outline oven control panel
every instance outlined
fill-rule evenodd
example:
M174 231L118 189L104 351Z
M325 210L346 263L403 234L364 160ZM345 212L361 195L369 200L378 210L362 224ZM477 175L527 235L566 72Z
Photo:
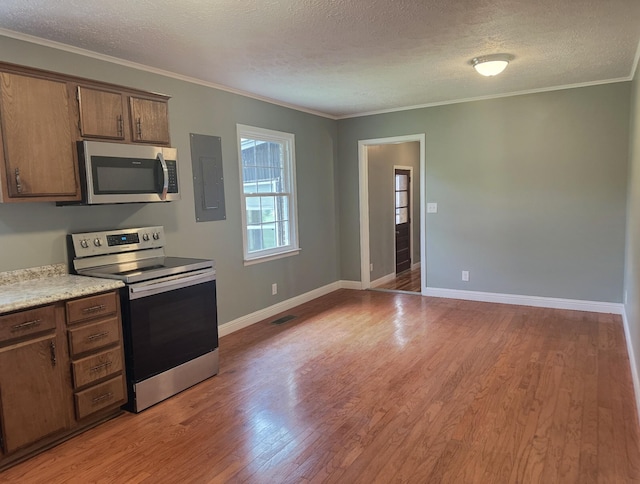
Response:
M159 248L164 247L164 228L160 226L126 229L120 229L108 231L91 232L72 234L70 236L74 251L75 257L79 258L88 256L105 255L136 250Z

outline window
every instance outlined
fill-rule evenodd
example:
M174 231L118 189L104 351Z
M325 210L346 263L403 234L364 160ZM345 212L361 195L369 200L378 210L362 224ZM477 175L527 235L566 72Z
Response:
M285 133L237 124L239 148L242 205L244 257L245 264L299 253L297 234L295 186L295 157L294 134Z

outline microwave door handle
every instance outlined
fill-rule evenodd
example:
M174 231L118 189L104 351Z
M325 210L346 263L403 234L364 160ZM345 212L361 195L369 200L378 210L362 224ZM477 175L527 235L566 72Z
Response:
M162 167L163 175L163 183L162 192L160 195L160 200L166 200L168 189L168 185L169 179L168 170L166 162L162 153L158 153L157 158L160 162Z

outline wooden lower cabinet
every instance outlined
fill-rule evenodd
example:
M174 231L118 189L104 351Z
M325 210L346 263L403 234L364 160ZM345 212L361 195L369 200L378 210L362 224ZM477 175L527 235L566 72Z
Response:
M118 407L126 403L126 390L124 374L124 359L119 301L118 294L114 292L98 296L67 302L67 322L76 418L80 421L110 408Z
M120 406L127 402L120 311L118 292L114 291L96 296L85 297L0 316L0 471L5 468L120 413Z
M64 362L58 361L56 335L49 335L30 340L0 350L0 383L2 410L3 450L7 453L13 452L65 428L68 424L66 414L67 400L65 396L62 366Z

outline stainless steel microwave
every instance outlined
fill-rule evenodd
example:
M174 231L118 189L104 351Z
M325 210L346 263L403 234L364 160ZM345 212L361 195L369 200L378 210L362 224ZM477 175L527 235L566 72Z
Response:
M177 152L176 148L91 141L78 142L78 149L83 197L82 203L87 205L150 202L161 202L179 200L180 196L178 179Z

